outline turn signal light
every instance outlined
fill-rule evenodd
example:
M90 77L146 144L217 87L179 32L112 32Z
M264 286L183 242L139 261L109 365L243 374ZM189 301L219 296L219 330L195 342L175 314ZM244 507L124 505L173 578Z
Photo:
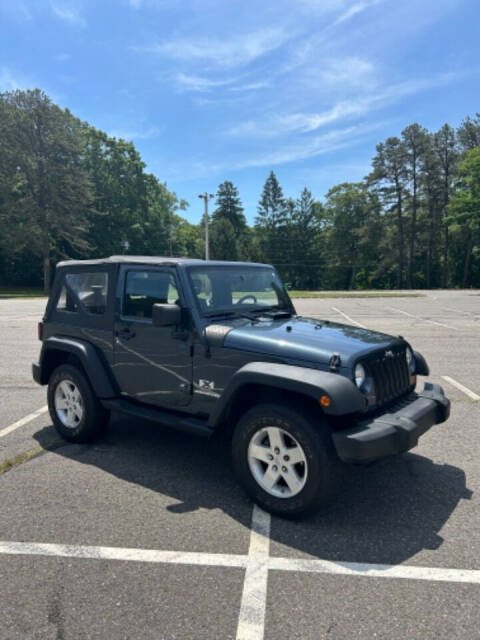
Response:
M327 395L322 395L320 398L320 402L321 406L328 407L331 405L331 398Z

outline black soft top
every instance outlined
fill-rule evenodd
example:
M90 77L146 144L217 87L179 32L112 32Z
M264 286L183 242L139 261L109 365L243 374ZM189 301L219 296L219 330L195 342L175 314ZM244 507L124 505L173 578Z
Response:
M181 257L141 256L123 255L115 255L109 257L87 260L72 260L62 261L57 264L57 268L100 265L121 263L122 264L128 264L132 263L137 264L169 265L173 266L178 265L193 266L197 265L220 266L246 266L269 267L270 265L260 263L225 261L206 261L201 259L197 259Z

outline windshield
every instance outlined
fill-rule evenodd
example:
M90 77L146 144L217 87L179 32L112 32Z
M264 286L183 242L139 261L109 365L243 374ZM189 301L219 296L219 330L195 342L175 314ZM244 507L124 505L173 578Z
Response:
M266 267L234 266L201 266L189 268L189 273L192 286L198 306L203 315L209 316L249 311L293 311L292 304L277 273L271 268Z

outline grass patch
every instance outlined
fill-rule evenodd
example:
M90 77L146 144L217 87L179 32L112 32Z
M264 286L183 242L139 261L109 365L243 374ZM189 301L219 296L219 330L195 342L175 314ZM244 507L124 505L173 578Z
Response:
M414 292L405 292L359 291L303 291L289 290L288 292L291 298L394 298L417 297L425 297L426 294Z
M13 458L0 463L0 475L10 470L11 469L24 463L46 450L41 446L36 448L19 455Z
M34 288L21 289L0 287L0 299L5 298L36 298L45 297L43 290Z

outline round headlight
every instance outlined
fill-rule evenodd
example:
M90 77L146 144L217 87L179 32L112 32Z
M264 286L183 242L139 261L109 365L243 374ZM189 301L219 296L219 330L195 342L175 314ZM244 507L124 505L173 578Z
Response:
M415 372L415 359L412 351L408 346L406 349L406 358L410 373L413 375Z
M355 368L354 374L355 376L355 382L358 388L359 388L364 384L366 377L365 369L364 368L362 364L358 363Z

